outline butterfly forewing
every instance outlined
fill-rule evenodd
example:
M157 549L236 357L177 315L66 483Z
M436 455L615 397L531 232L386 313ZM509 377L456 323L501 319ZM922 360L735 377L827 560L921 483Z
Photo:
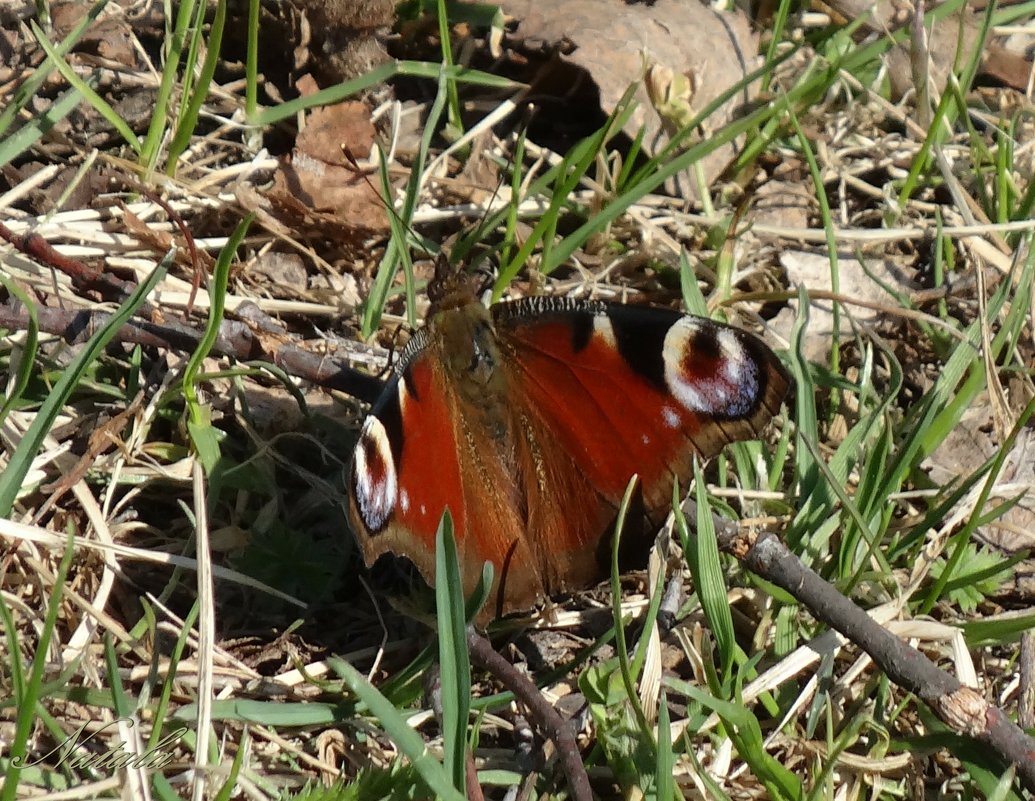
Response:
M434 576L435 535L444 509L450 508L466 593L474 589L485 561L493 562L501 595L493 609L528 607L548 591L542 582L541 559L529 550L525 497L529 492L516 465L530 461L525 437L510 432L521 423L509 416L509 407L491 411L471 403L472 391L460 391L457 374L445 352L448 326L431 324L407 347L386 390L365 422L355 450L350 477L350 519L368 566L384 553L393 553L410 559L430 584ZM463 309L443 314L467 314ZM492 411L506 412L502 419Z
M545 298L538 298L494 307L497 331L512 378L515 395L538 412L551 437L558 439L601 494L617 505L631 475L639 474L648 508L668 504L674 477L687 478L693 453L708 459L729 442L754 437L778 410L789 384L786 373L770 349L749 333L704 319L667 310Z

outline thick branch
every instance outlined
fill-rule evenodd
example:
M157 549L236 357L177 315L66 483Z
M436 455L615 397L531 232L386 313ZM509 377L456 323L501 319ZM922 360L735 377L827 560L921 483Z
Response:
M802 562L776 536L764 535L758 538L740 533L736 526L716 520L719 546L761 577L783 588L808 608L816 618L829 625L864 650L897 685L918 696L953 730L975 738L994 748L1002 758L1013 764L1022 783L1028 790L1035 791L1035 740L1018 727L1003 710L990 704L976 691L963 685L953 676L939 668L923 654L891 633Z
M339 358L310 352L284 341L285 335L261 336L254 327L239 321L226 320L221 324L215 352L242 361L263 360L278 366L289 374L328 388L343 391L361 400L373 403L384 389L380 379L350 367ZM118 341L171 349L186 353L193 351L201 341L201 332L179 321L168 320L160 324L136 318L124 326L115 337ZM84 311L74 312L43 307L36 310L40 331L61 336L71 344L84 342L110 319L110 314ZM23 330L28 326L28 313L19 305L8 304L0 306L0 328Z
M558 752L574 801L592 801L592 794L588 776L579 751L574 732L570 723L562 719L534 684L523 675L507 660L496 651L488 640L477 633L473 627L469 627L467 635L468 646L473 663L492 673L499 680L525 705L531 716L541 726L541 734L553 740Z

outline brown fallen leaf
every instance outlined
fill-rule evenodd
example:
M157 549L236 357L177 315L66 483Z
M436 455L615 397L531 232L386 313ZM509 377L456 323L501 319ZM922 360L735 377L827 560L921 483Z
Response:
M215 264L215 257L203 250L195 250L194 253L201 264L193 265L191 254L180 238L169 232L156 229L144 222L124 204L120 203L122 212L121 229L135 237L139 242L151 248L155 253L162 254L169 251L173 246L177 247L176 262L191 272L198 268L207 275Z
M375 226L365 225L345 215L316 211L290 192L276 188L267 192L261 192L243 184L235 190L235 197L245 210L255 212L261 224L276 234L300 240L314 238L329 241L338 246L346 258L352 259L369 255L369 244L371 239L381 236L387 228L387 217L381 217L381 225ZM336 255L325 250L320 254L327 259L334 259Z
M1005 501L1023 494L1021 500L1001 517L976 531L976 538L1001 551L1011 554L1035 547L1035 499L1031 496L1035 485L1035 432L1023 428L1006 458L985 511L989 511ZM936 484L946 485L970 474L995 453L998 447L994 439L990 406L986 395L983 401L975 403L921 466Z
M620 0L514 0L503 7L507 14L519 22L510 39L544 42L565 52L557 60L581 69L599 89L600 107L609 115L630 85L637 85L636 96L639 104L624 129L632 137L645 125L647 151L654 154L670 141L665 127L695 114L757 67L757 38L747 18L740 12L719 12L701 3L678 0L658 0L652 3L627 3ZM753 85L729 100L705 122L706 129L697 133L703 136L723 126L755 98L756 91ZM737 151L732 143L713 152L701 162L707 184L719 175ZM663 102L651 102L644 79L648 68L670 78ZM681 186L683 195L696 196L696 186Z
M128 20L121 10L110 9L107 13L102 13L86 30L74 46L74 52L94 54L104 59L132 68L139 67L137 51L134 45L134 35ZM51 8L51 22L56 34L61 37L66 36L89 12L92 4L77 0L55 3Z
M248 266L248 274L250 278L263 284L266 288L289 293L297 297L306 290L308 278L303 258L297 253L271 250L258 254Z
M290 195L315 212L333 214L357 227L385 231L388 226L384 201L369 181L346 164L342 149L346 147L358 159L365 159L372 150L376 132L370 118L370 107L362 101L347 101L313 109L307 113L304 127L299 131L290 157L283 159L274 176L273 193ZM311 76L302 76L296 86L304 96L317 92L320 87Z

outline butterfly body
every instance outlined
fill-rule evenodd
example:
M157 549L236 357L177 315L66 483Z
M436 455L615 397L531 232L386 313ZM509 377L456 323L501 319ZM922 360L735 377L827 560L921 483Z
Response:
M695 453L707 459L728 442L755 436L779 407L788 387L788 377L773 353L758 339L744 331L673 311L553 298L532 298L485 307L465 290L454 290L436 301L426 326L407 345L384 392L364 424L353 460L350 478L350 518L368 566L389 551L410 559L429 583L434 583L434 538L443 510L448 507L453 518L465 591L473 590L485 560L493 563L496 575L492 610L498 614L529 607L545 596L589 586L607 574L600 556L630 476L640 475L645 510L658 513L668 508L675 479L686 483Z

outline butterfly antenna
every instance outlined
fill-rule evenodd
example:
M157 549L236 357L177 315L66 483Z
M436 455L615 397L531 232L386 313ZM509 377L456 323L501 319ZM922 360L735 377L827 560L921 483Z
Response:
M482 262L472 270L478 281L476 294L480 296L491 289L498 276L498 271L486 262ZM480 230L484 225L493 208L494 201L500 196L505 174L505 170L498 178L496 185L485 206L474 230ZM516 148L507 159L506 164L512 171L516 163L514 157ZM529 119L527 115L521 125L521 136L527 134Z
M340 147L344 157L348 163L349 168L357 175L361 177L368 186L380 200L387 213L393 216L398 223L412 236L415 243L429 259L434 259L438 256L426 248L423 243L424 237L418 235L417 231L398 214L389 198L385 198L380 191L372 182L369 177L371 170L363 167L358 161L348 145L343 142Z

